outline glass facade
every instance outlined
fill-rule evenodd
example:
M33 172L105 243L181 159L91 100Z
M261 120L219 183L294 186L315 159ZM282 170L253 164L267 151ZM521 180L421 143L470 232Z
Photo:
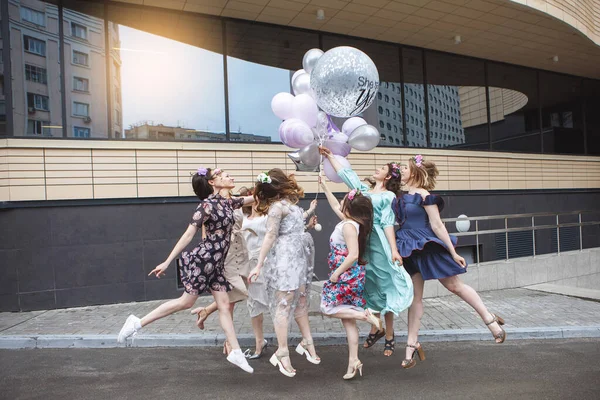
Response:
M600 155L600 81L400 45L294 28L100 0L14 1L2 3L0 39L0 136L176 141L279 142L278 127L281 121L271 112L270 103L276 92L291 92L290 78L301 66L303 53L312 48L330 49L342 45L359 48L372 58L379 70L381 84L375 102L361 116L380 130L380 146L543 153Z

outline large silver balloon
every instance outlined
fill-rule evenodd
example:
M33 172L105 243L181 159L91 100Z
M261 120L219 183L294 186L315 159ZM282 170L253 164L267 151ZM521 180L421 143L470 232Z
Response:
M314 68L317 62L321 57L324 53L321 49L314 48L309 50L305 53L302 63L304 69L306 73L310 74Z
M353 148L362 151L368 151L376 147L379 143L380 139L380 135L378 131L374 126L368 125L361 125L354 130L349 137L348 144Z
M310 85L315 95L318 106L328 114L338 117L350 117L360 114L371 105L377 94L379 86L379 77L377 69L374 63L364 52L352 47L343 46L334 48L328 51L319 59L310 76Z
M310 74L304 73L299 75L292 81L292 87L295 95L306 94L310 94L311 90L310 83Z
M321 160L321 156L319 152L319 147L318 143L314 142L300 149L298 153L300 160L306 165L310 167L315 167L319 165Z
M320 170L320 165L314 166L309 166L303 163L299 156L299 152L297 150L296 152L290 153L287 154L291 161L295 164L296 168L296 171L303 172L319 172Z

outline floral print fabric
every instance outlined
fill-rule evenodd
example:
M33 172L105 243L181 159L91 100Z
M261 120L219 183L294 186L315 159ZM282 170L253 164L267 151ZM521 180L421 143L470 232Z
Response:
M224 263L229 249L231 233L234 222L233 211L241 207L244 202L243 198L226 199L218 194L212 194L200 203L192 217L190 224L200 229L205 226L206 237L191 252L183 252L181 258L180 278L186 292L193 295L198 295L208 290L215 291L231 291L231 286L224 276Z

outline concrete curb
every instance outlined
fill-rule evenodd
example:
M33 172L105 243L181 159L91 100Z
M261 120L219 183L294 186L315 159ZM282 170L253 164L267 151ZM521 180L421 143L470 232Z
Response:
M116 335L0 335L0 349L37 349L60 348L107 348L130 347L210 347L221 346L224 340L224 334L189 334L181 335L173 334L139 335L123 345L117 343ZM591 338L600 338L600 325L588 326L539 327L507 329L507 340L548 339ZM456 330L424 330L420 332L419 340L423 342L473 341L492 341L491 334L487 329L458 329ZM313 335L316 344L321 346L338 345L346 345L346 338L345 333L318 333ZM254 347L254 336L247 334L237 336L242 348ZM406 340L406 330L395 335L397 342L401 343ZM294 343L302 338L296 333L289 335L290 343ZM274 343L275 338L272 334L266 336L270 343Z

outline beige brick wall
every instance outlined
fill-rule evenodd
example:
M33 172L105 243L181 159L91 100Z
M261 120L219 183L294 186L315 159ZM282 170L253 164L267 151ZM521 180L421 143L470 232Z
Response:
M0 143L0 201L125 198L192 196L190 177L198 166L213 166L227 170L236 180L237 186L251 185L256 175L275 166L293 172L294 166L286 155L291 150L283 145L226 144L210 143L164 143L107 141L2 139ZM437 190L563 189L572 188L600 188L600 157L542 155L419 149L424 156L437 164L440 171ZM348 157L359 176L370 176L375 168L388 161L404 162L414 154L415 149L397 148L380 148L370 152L354 152ZM297 173L298 179L307 192L317 192L316 173ZM345 191L343 184L331 184L334 191Z

